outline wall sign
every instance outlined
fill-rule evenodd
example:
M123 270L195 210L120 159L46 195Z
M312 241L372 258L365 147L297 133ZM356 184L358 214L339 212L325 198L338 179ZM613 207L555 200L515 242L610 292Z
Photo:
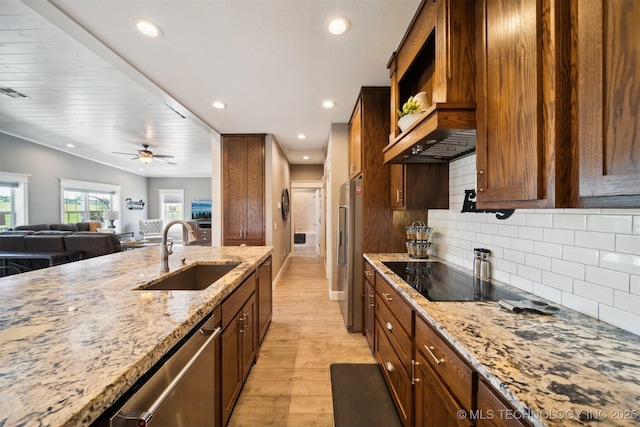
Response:
M463 203L461 212L463 213L467 212L484 213L496 213L496 218L503 220L508 218L514 213L515 209L490 210L486 209L477 209L475 200L476 196L476 192L473 188L472 190L465 190L465 198Z
M125 205L127 209L132 210L141 210L144 208L145 202L141 199L138 201L134 201L130 198L126 198L128 199L125 199Z

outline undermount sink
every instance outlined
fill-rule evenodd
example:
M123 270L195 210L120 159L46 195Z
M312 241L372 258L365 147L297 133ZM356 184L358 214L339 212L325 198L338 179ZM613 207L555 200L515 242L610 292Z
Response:
M196 264L174 275L161 279L155 283L142 285L133 290L203 290L224 276L241 263L231 263L229 264Z

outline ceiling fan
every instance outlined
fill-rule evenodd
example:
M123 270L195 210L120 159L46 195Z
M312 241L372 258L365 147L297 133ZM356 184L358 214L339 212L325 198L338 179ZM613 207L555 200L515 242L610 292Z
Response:
M142 144L143 149L137 150L137 154L120 152L112 152L115 154L120 154L136 156L131 159L132 160L140 159L139 160L144 163L151 163L154 158L172 165L177 164L164 159L173 158L175 157L171 155L155 155L152 151L148 150L150 144Z

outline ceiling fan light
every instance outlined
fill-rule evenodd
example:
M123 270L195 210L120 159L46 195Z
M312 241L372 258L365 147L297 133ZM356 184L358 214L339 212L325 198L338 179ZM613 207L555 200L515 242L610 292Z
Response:
M153 157L146 157L142 156L138 159L142 162L146 164L149 163L151 163L153 161Z

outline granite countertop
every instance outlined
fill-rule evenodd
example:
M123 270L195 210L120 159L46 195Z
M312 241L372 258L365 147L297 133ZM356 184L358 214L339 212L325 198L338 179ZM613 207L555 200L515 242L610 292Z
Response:
M170 274L186 267L180 267L180 259L186 257L187 265L198 263L242 263L215 284L202 291L140 291L132 289L160 277L159 246L136 249L12 276L0 278L0 426L23 425L89 425L110 406L200 321L272 253L272 247L232 247L176 246L169 260Z
M431 302L421 295L383 264L384 261L417 261L404 254L364 254L366 258L383 277L393 284L422 316L469 362L472 367L522 413L531 413L533 424L539 426L594 425L640 425L640 337L564 307L556 314L513 313L500 307L497 302ZM493 282L528 298L543 299L499 282ZM439 259L431 259L424 262L438 261L469 273L469 271Z

